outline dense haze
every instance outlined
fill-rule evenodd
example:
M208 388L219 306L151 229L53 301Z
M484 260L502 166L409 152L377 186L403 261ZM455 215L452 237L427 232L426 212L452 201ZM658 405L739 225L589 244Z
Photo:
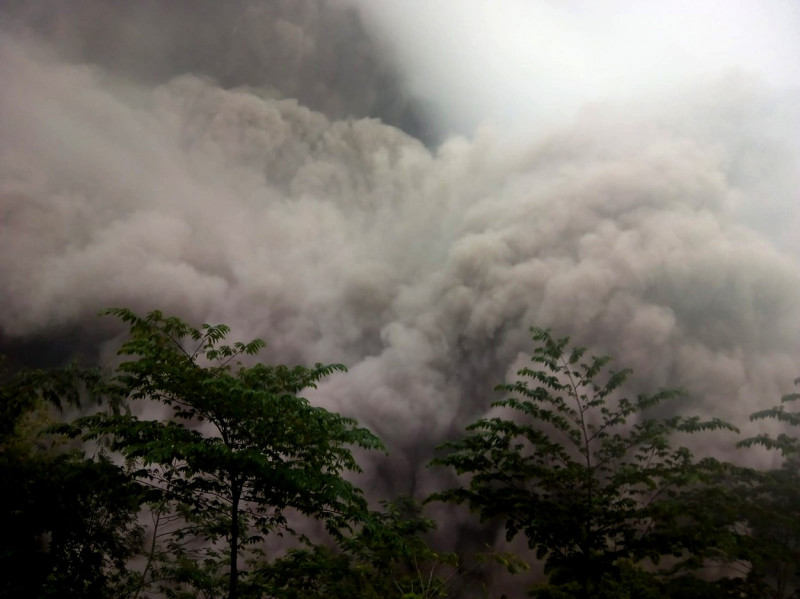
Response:
M635 370L635 387L685 386L693 396L685 409L745 423L748 413L777 401L800 373L800 79L797 69L799 17L794 2L765 2L751 15L738 3L710 3L704 12L677 1L654 13L626 12L621 2L362 3L305 0L224 2L75 0L68 2L3 2L0 13L0 342L5 352L21 351L32 360L74 349L111 360L117 329L94 316L104 307L161 308L193 322L228 322L238 338L264 337L269 361L343 362L351 373L331 378L314 396L320 403L359 418L387 442L393 459L390 480L394 492L430 491L437 474L424 468L431 447L484 413L494 387L530 354L529 325L551 327Z

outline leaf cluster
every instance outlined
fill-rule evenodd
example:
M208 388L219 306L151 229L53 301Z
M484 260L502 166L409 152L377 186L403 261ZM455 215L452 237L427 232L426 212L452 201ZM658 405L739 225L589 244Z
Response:
M467 505L485 521L501 520L509 540L522 533L552 576L582 580L585 594L621 559L659 561L663 555L679 555L690 546L690 539L674 527L684 512L681 503L721 466L713 460L696 460L688 449L671 445L676 434L712 430L737 430L719 419L703 420L695 417L647 418L646 412L657 405L684 396L681 390L665 390L631 399L619 395L631 371L609 369L610 358L603 356L585 359L585 348L569 349L569 338L554 338L548 330L533 328L532 336L537 345L531 359L532 366L520 369L517 381L496 387L507 396L491 405L509 415L481 419L468 427L466 437L440 446L444 454L433 461L434 465L449 467L466 478L462 485L434 495L431 499Z
M6 577L0 586L0 596L129 597L202 597L308 599L314 597L449 598L471 571L456 554L436 551L426 542L435 525L412 498L399 497L373 512L349 475L360 471L352 449L384 449L379 440L353 419L316 407L302 395L327 377L346 369L340 364L293 366L262 364L257 359L263 341L226 343L229 327L206 324L196 327L157 311L140 316L125 308L107 311L128 326L129 336L119 349L123 361L110 376L77 368L0 374L0 483L9 489L0 502L4 539L0 546L3 568L31 572L27 578ZM532 362L518 371L516 380L498 386L492 413L469 426L463 437L441 445L433 465L455 470L459 483L427 499L466 505L484 521L505 531L507 540L521 535L545 566L546 581L533 587L533 596L557 598L794 597L800 582L800 446L790 429L800 423L791 406L800 394L785 395L778 406L752 414L752 420L770 419L785 427L783 434L754 436L739 443L742 447L761 446L781 452L782 467L764 473L695 455L678 441L703 431L737 431L725 421L688 416L652 416L685 393L672 389L631 396L627 394L630 369L614 370L607 356L594 356L545 330L534 328ZM524 558L490 549L475 557L498 563L513 574L528 569ZM328 533L322 544L313 544L296 524L311 519ZM269 535L291 537L292 547L276 556L267 553ZM50 417L67 405L83 410L83 417L55 425ZM713 580L698 574L722 563L737 575ZM88 414L89 400L102 407Z
M270 534L294 534L289 514L298 514L320 520L331 535L338 536L366 513L366 503L360 490L342 475L360 471L351 448L383 449L378 439L354 420L312 405L300 394L333 373L346 370L339 364L288 367L263 364L242 365L242 358L255 355L265 344L261 341L225 344L228 326L203 324L199 329L156 311L141 317L126 309L108 310L129 326L129 337L118 352L126 358L102 392L127 401L114 403L124 408L100 412L60 427L59 432L101 444L106 452L124 457L130 476L154 493L161 508L168 505L182 523L168 534L173 552L188 557L191 544L201 540L205 547L204 559L219 562L218 542L227 547L232 596L235 591L239 555L262 542ZM196 553L177 570L188 576L186 566L199 560Z
M369 513L356 533L342 539L336 550L321 545L290 551L286 556L263 568L259 573L260 583L270 597L285 599L309 599L313 597L381 599L435 599L449 596L449 584L458 567L458 560L455 554L435 551L425 542L425 535L435 528L435 522L423 516L421 506L410 497L399 497L394 500L383 502L383 510Z
M5 490L0 496L0 525L3 531L0 552L4 572L19 574L5 576L0 583L0 597L46 596L57 588L59 597L106 597L110 593L122 594L132 581L126 566L141 547L143 531L136 519L144 499L140 490L109 459L89 459L82 450L70 447L49 433L52 408L59 409L68 404L79 408L88 388L97 381L97 371L83 372L73 365L65 369L49 371L35 370L3 375L0 385L0 404L2 428L0 435L0 485Z

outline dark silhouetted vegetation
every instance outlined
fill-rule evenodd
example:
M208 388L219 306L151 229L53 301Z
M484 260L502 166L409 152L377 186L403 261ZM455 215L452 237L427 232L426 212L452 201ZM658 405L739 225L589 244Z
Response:
M334 598L409 599L495 596L491 585L479 583L488 566L466 567L480 557L512 576L537 561L544 566L543 578L527 585L532 596L554 599L797 597L800 555L800 441L790 433L800 414L789 410L800 394L786 395L780 405L751 416L785 425L785 432L739 440L740 452L757 445L781 453L780 467L764 472L697 455L687 447L709 430L736 443L737 427L718 419L669 414L665 406L684 395L680 390L662 390L629 398L623 394L630 370L613 370L608 357L592 357L546 330L531 329L534 343L531 365L520 370L516 381L496 387L503 396L488 407L489 415L468 426L463 437L444 441L430 464L456 483L428 497L388 497L374 510L350 475L361 471L353 450L384 450L380 440L353 419L313 405L302 393L345 367L335 364L291 367L257 362L263 341L226 343L227 326L205 324L198 328L156 311L142 317L124 308L108 311L128 326L128 337L118 352L124 360L109 374L72 367L51 371L3 372L0 395L0 482L3 486L0 597ZM525 539L529 552L508 553L508 546L488 547L481 556L459 555L458 548L436 549L432 535L438 524L424 513L431 502L463 504L487 526L505 530L507 540ZM65 406L80 417L66 417Z

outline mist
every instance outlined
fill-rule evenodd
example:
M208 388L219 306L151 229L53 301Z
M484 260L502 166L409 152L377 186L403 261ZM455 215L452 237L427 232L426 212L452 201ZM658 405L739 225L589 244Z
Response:
M228 323L235 338L265 338L264 359L283 363L342 362L351 372L328 380L313 396L316 402L355 417L382 437L391 452L391 476L375 460L365 485L392 492L423 493L437 488L437 473L425 468L432 447L487 412L494 385L510 377L532 351L528 326L549 327L635 371L632 390L682 386L690 392L686 412L718 416L743 426L751 412L776 402L800 373L800 81L800 13L792 2L709 3L701 9L679 1L630 10L621 3L437 2L238 1L218 3L76 1L53 4L6 2L0 12L0 341L6 353L72 348L111 362L119 330L95 315L105 307L158 308L190 321Z
M800 28L800 8L794 3L779 0L755 4L741 0L692 2L677 0L648 5L612 0L593 2L574 0L567 2L508 0L497 4L472 0L444 0L435 3L413 0L407 3L360 1L370 23L379 30L408 76L408 86L436 106L438 123L455 130L468 131L485 121L531 133L531 129L546 129L562 124L588 103L602 101L652 101L679 88L688 96L700 90L687 88L734 71L756 75L777 86L797 86L799 79L797 32Z

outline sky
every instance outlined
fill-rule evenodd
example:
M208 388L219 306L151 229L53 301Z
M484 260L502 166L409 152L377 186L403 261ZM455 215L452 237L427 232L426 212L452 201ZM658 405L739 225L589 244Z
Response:
M790 0L751 1L747 0L723 0L644 2L625 0L580 1L458 0L391 2L363 2L359 3L373 27L395 54L414 92L429 100L436 108L439 123L454 131L471 132L486 121L501 127L523 128L527 134L564 122L588 103L607 101L656 101L658 97L728 75L752 76L777 87L797 87L800 82L800 5Z
M25 360L66 355L73 348L105 364L113 363L120 330L95 314L110 306L165 310L194 322L227 322L236 338L265 338L264 359L284 363L342 362L351 370L319 386L314 401L357 418L384 439L393 454L367 466L370 489L425 494L441 483L439 474L425 467L431 448L487 412L495 385L512 378L533 350L527 327L544 326L636 370L627 392L684 386L692 397L676 408L745 423L750 412L775 403L800 373L800 82L800 9L795 2L678 2L388 1L332 0L116 3L109 0L71 0L63 3L7 2L0 11L0 348ZM732 442L708 447L710 453L729 454Z

